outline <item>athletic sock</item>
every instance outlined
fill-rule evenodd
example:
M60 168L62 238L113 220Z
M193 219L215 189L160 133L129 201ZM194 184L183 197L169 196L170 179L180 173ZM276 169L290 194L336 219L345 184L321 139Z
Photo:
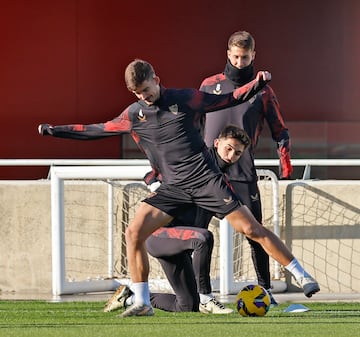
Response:
M125 306L128 307L132 305L133 303L134 305L134 295L132 295L128 297L125 302Z
M150 305L150 298L149 287L148 282L139 282L137 283L133 283L131 287L131 288L134 293L134 303L140 305Z
M304 277L306 277L310 276L303 268L300 264L296 258L294 258L286 267L285 265L285 269L291 273L297 281Z
M207 304L210 300L214 298L214 295L212 293L206 294L202 294L200 293L199 295L200 299L200 303L203 304Z

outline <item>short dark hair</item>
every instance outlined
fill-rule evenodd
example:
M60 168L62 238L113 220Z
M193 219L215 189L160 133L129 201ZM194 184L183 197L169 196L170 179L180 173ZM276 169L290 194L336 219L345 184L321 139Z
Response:
M251 34L249 32L245 31L239 31L235 32L229 37L228 42L228 47L229 51L233 46L247 50L255 51L255 41Z
M223 128L218 137L219 139L222 138L233 138L239 140L245 147L246 148L250 146L251 142L251 140L246 131L242 129L235 125L227 125L227 126Z
M137 87L139 87L143 82L152 78L155 76L155 72L151 64L146 61L140 59L136 59L130 63L126 68L125 73L125 82L127 87L129 91L135 91Z

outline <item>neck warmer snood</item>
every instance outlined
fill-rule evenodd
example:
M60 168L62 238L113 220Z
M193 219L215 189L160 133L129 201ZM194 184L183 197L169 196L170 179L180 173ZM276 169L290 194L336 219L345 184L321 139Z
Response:
M241 69L239 69L235 67L231 64L230 60L228 58L225 68L224 73L227 78L236 86L241 86L249 82L254 79L254 65L252 61L250 65L249 65Z

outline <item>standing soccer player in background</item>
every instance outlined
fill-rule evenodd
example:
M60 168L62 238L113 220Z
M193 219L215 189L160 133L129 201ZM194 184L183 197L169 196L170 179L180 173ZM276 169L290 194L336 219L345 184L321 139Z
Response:
M257 220L262 223L261 203L257 181L256 169L254 162L254 152L265 121L268 125L273 139L277 145L277 149L280 160L280 169L279 173L280 179L289 179L293 170L290 161L290 138L281 113L279 104L273 89L267 84L261 92L244 104L222 110L220 113L211 113L206 116L205 133L205 141L207 145L211 146L214 138L225 125L234 124L246 131L251 139L251 146L247 149L238 162L229 169L229 179L237 195L246 206L250 209ZM202 82L200 90L209 93L222 94L230 92L254 79L255 40L247 31L239 31L232 34L228 40L227 61L224 72L208 77ZM271 285L269 265L269 256L258 243L248 239L251 246L252 257L259 284L271 293ZM276 305L276 302L272 296L272 305Z

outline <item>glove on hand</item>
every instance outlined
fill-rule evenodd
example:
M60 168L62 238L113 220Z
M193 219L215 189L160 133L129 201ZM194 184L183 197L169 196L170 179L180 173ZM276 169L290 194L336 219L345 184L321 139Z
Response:
M38 130L39 134L44 136L45 135L51 135L52 133L52 126L48 124L41 124L38 126Z

